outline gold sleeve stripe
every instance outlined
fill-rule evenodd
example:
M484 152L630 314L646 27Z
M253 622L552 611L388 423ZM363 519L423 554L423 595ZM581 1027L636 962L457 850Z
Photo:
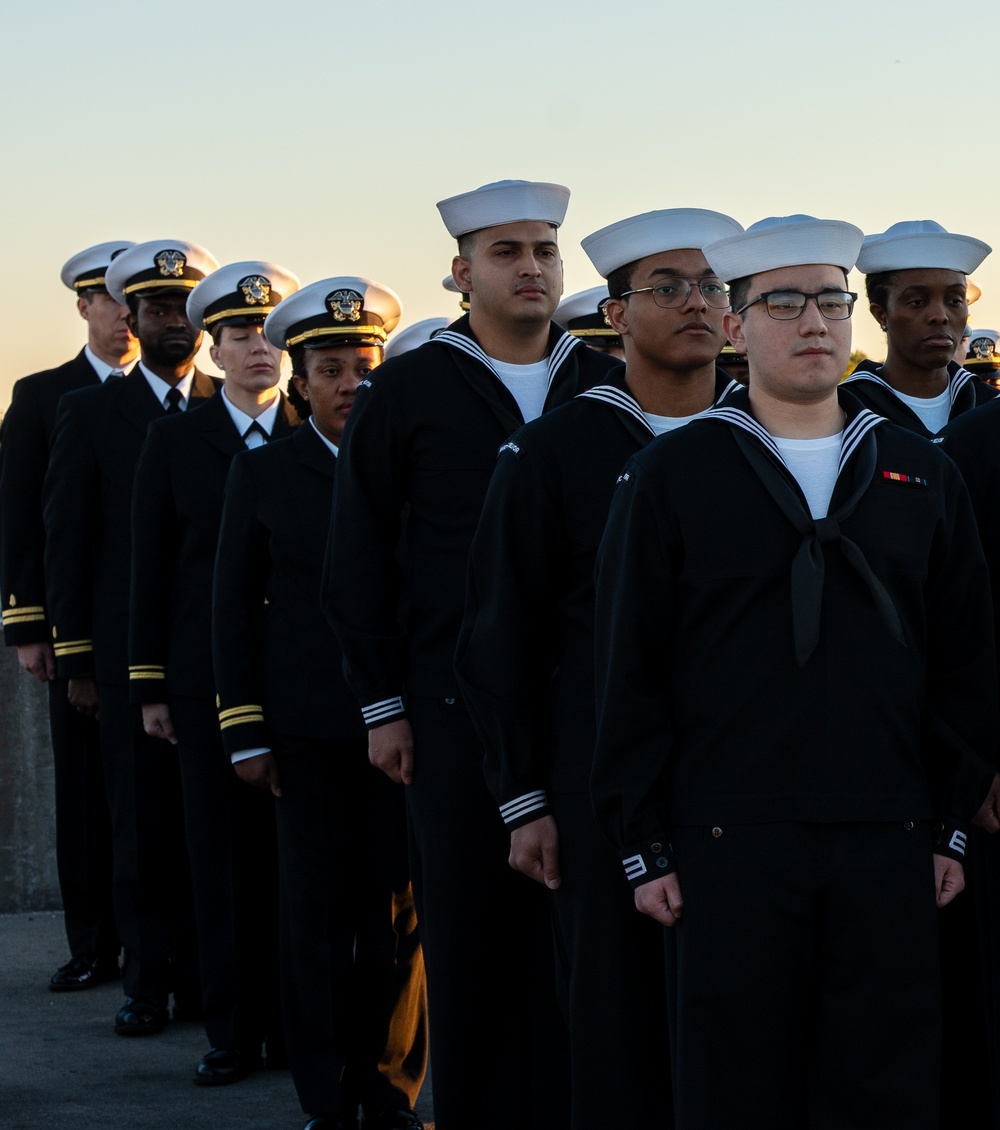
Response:
M258 713L262 712L262 706L259 704L248 704L240 706L228 708L219 712L220 721L232 716L242 713L249 712L254 712Z
M165 671L165 667L162 665L151 665L130 665L129 670L130 672L161 672Z
M57 657L63 657L76 654L88 653L93 651L92 641L88 640L72 641L54 645L54 652Z
M146 670L138 671L130 668L129 677L130 681L157 680L165 680L166 676L164 671Z
M248 714L244 716L231 718L225 721L220 721L220 730L224 730L242 724L246 724L258 722L263 723L264 717L262 712L252 714Z
M46 617L44 607L28 607L11 610L7 610L2 613L2 622L4 626L19 623L45 621Z

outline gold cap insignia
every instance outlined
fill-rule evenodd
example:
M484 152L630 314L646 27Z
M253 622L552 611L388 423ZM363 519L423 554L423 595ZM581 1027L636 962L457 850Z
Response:
M156 257L154 261L162 276L177 278L182 277L187 260L183 253L177 250L169 249L161 251Z
M240 281L239 286L248 305L266 304L269 300L271 287L269 280L261 275L253 275Z
M335 320L339 322L355 322L360 321L363 299L360 294L352 290L339 290L330 294L327 299L327 303Z

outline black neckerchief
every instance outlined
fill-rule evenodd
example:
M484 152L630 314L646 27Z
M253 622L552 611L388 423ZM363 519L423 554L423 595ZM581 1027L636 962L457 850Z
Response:
M819 642L825 566L825 546L838 545L844 557L867 586L882 619L895 641L906 647L901 620L889 594L873 572L860 547L842 533L841 524L852 514L869 485L875 470L877 447L873 430L887 421L864 407L848 393L838 389L839 404L848 416L842 435L838 473L827 516L813 520L801 488L785 464L771 435L750 415L748 394L745 390L732 396L724 406L710 410L705 417L730 425L736 443L769 494L803 539L791 565L792 614L796 661L804 667Z

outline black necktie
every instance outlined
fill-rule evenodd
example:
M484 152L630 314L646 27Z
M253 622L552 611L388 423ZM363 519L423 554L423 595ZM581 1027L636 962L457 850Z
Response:
M179 389L175 387L170 389L166 395L167 406L166 410L166 414L174 414L182 412L181 403L183 395Z
M105 383L122 379L125 373L121 370L113 370L108 373Z
M252 445L249 441L251 435L255 433L260 435L265 443L269 442L270 437L268 433L259 422L253 421L244 434L243 437L247 447L259 446L261 445Z

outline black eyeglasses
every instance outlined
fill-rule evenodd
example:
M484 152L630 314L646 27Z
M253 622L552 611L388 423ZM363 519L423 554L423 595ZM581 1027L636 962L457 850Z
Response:
M823 317L828 320L845 320L851 317L857 293L830 289L815 293L809 293L785 290L765 292L752 299L736 312L737 316L756 303L763 303L768 316L776 320L795 320L801 316L806 307L808 300L813 299Z
M654 302L662 308L676 308L682 306L696 286L707 305L717 309L723 309L729 306L729 295L724 285L718 278L712 277L690 278L669 276L664 278L653 286L626 291L619 297L624 298L634 294L648 292L652 293Z

